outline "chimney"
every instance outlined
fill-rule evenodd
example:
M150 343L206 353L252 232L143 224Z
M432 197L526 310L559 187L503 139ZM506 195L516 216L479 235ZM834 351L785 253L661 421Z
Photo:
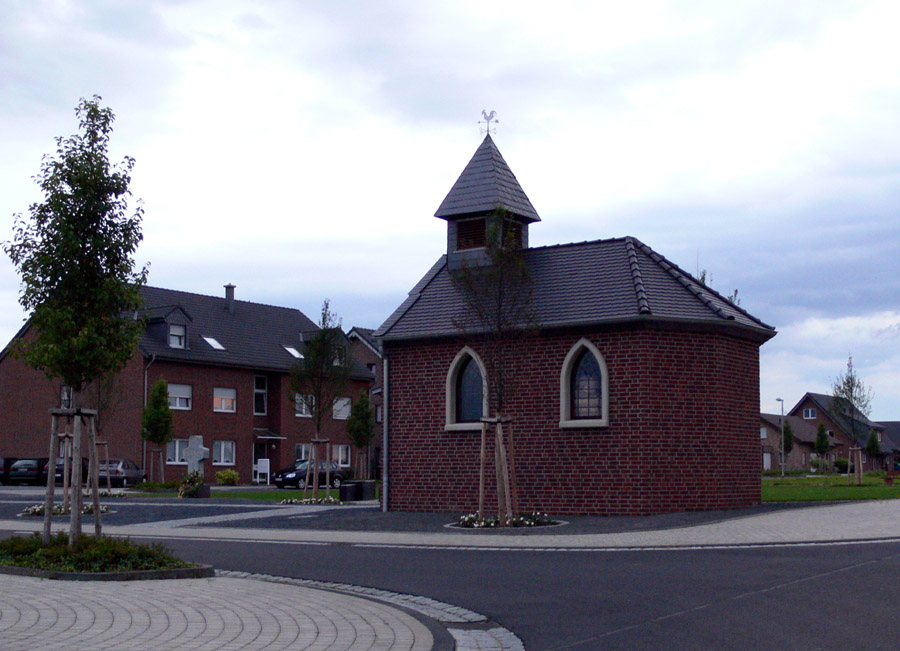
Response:
M226 308L230 314L234 314L234 295L235 285L229 283L224 286L225 290L225 294Z

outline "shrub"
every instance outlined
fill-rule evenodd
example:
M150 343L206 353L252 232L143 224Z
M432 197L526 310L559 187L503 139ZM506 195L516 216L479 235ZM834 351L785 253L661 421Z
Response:
M238 472L232 469L224 469L216 472L216 482L221 485L234 486L238 484L239 480L239 476Z
M175 557L158 543L151 546L141 545L126 539L104 537L99 539L85 535L72 548L68 548L68 534L59 533L51 538L50 545L42 546L39 534L27 537L13 537L0 541L0 564L39 569L75 572L99 572L165 569L189 567L192 565Z
M841 457L835 460L834 464L835 470L839 473L847 473L849 466L849 459Z
M176 480L167 482L142 482L136 487L140 490L148 492L161 491L168 491L180 489L181 482Z

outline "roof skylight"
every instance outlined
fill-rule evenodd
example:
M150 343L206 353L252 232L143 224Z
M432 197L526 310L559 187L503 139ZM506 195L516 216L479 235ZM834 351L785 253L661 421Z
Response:
M210 346L216 350L225 350L224 346L214 338L209 336L201 336Z
M299 352L297 348L293 346L283 345L283 348L296 359L303 359L303 355Z

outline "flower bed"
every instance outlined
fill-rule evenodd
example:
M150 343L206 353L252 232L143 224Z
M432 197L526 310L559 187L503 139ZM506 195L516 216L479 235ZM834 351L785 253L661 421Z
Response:
M560 523L549 517L547 513L534 512L530 513L515 515L507 526L512 527L531 527L552 526ZM461 528L496 528L501 526L500 519L496 516L491 516L480 520L477 513L471 513L462 516L454 526Z

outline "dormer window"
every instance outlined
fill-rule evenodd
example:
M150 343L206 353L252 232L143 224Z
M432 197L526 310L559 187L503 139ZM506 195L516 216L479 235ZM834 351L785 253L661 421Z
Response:
M169 347L174 348L184 349L186 340L186 327L183 325L169 325Z

